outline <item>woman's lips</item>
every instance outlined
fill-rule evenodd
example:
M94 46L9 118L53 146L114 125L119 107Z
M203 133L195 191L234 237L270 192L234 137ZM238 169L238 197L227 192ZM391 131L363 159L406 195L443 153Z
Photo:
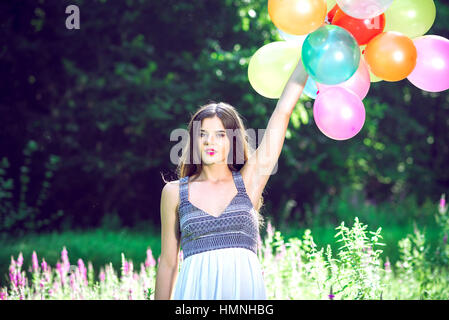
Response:
M206 153L209 155L214 155L216 152L217 151L211 150L206 150Z

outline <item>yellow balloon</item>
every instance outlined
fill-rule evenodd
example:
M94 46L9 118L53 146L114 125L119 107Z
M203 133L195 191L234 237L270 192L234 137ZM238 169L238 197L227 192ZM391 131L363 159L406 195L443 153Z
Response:
M268 0L268 9L269 17L275 26L286 33L294 35L305 35L316 30L324 23L326 16L326 2L323 0Z
M410 38L413 38L424 35L432 26L436 17L436 8L433 0L395 0L385 12L385 17L386 23L384 31L396 31L402 33Z
M280 97L289 78L299 61L300 60L302 45L295 42L283 41L276 41L265 45L258 49L250 60L248 68L248 75L249 81L254 90L266 98L277 99Z
M332 11L332 9L335 5L336 4L336 0L327 0L327 12L328 14L331 9Z

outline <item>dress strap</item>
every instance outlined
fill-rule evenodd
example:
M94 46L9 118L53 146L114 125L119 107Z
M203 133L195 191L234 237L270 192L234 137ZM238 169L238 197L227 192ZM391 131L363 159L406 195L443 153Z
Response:
M185 176L179 180L179 184L180 200L182 202L187 202L188 200L188 180L189 176Z
M243 178L240 172L241 171L232 171L233 175L234 181L236 185L238 192L245 194L246 193L246 189L244 183Z

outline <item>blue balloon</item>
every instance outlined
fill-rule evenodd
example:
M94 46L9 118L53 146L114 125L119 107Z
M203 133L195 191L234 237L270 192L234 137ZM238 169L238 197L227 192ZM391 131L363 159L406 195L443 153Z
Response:
M313 99L316 99L318 90L318 88L315 81L309 76L305 86L303 90L303 93L307 95L309 97Z
M302 60L307 73L317 82L329 85L333 85L341 83L349 79L357 71L360 61L360 49L356 40L346 29L333 25L325 25L310 33L305 40L302 47Z

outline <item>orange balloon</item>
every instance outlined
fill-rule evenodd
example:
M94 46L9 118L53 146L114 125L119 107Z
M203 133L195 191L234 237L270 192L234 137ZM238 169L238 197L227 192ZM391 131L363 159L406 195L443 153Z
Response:
M412 72L416 65L417 59L417 50L412 40L408 37L398 32L388 31L390 32L383 32L372 39L368 44L365 49L364 57L369 66L372 73L376 76L390 82L399 81L404 79Z
M268 0L268 12L271 19L275 26L286 33L296 35L305 35L319 28L324 23L327 12L327 5L325 0Z

